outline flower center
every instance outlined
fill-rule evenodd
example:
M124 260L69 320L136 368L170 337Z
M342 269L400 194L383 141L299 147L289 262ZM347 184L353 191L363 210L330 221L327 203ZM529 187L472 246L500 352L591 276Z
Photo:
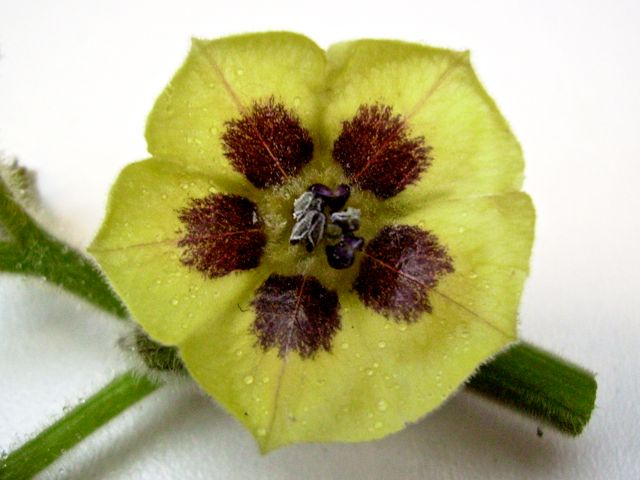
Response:
M301 243L305 245L308 252L312 252L323 238L334 243L325 247L328 264L334 269L344 269L349 267L354 263L356 251L361 250L364 245L364 239L353 234L360 228L360 210L350 207L343 209L350 195L350 186L341 183L334 191L322 184L314 184L294 201L293 208L293 217L295 221L290 237L290 244L296 244Z

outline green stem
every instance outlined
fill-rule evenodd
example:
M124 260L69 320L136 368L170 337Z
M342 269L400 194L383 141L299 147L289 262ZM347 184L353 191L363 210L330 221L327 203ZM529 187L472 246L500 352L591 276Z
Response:
M13 196L6 184L0 178L0 224L11 237L11 241L0 242L0 271L36 276L58 285L103 309L121 318L127 318L127 310L112 290L100 271L93 262L78 251L59 241L40 227Z
M130 371L119 376L97 393L69 412L55 423L0 461L0 476L3 480L31 478L56 460L64 453L100 427L108 422L126 409L158 388L160 384L152 382L146 378L137 376Z
M578 436L587 424L595 405L597 384L593 375L580 367L527 343L520 343L502 353L480 368L477 372L467 383L467 387L481 394L513 408L519 412L528 414L572 436Z

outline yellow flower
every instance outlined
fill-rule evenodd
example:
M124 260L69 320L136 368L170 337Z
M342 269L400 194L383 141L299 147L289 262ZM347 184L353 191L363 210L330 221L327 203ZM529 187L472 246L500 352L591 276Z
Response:
M263 451L302 441L364 441L397 431L439 406L478 366L516 338L516 315L533 239L534 211L528 196L521 192L523 161L519 145L470 67L468 54L392 41L367 40L338 44L325 52L307 38L286 32L234 36L213 41L195 40L188 58L158 100L148 120L146 137L152 158L126 166L112 189L106 219L90 249L136 320L154 340L176 347L193 379L255 435Z

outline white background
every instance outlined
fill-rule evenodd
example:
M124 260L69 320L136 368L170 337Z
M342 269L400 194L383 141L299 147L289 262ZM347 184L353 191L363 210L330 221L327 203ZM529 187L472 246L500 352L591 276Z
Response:
M187 386L173 385L153 394L52 466L43 478L361 479L640 478L639 424L640 234L638 187L640 177L640 3L636 0L530 2L397 0L357 5L344 1L285 1L177 2L0 0L0 148L37 170L48 224L63 239L84 248L100 224L109 186L123 165L146 156L143 132L146 113L187 52L190 36L212 38L231 33L284 28L305 33L324 47L339 40L363 37L397 38L470 51L479 75L520 138L527 160L526 190L533 196L538 211L537 242L521 311L521 336L597 371L600 388L594 418L581 438L572 440L545 428L543 438L536 437L536 424L467 393L459 394L432 416L383 441L356 445L301 445L261 457L250 435L219 408ZM64 407L97 390L128 365L115 345L121 328L115 320L38 281L0 275L0 450L9 450L61 414Z

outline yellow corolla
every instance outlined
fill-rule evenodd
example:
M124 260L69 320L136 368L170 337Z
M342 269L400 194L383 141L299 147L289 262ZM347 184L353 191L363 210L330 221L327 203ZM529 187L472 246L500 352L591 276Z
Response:
M467 53L393 41L366 40L337 44L325 52L304 36L288 33L266 33L236 36L212 41L195 40L188 58L157 101L149 117L146 135L151 158L125 167L112 189L104 222L90 249L137 323L157 342L176 346L190 374L200 386L252 432L265 452L294 442L323 441L355 442L378 438L397 431L436 408L470 376L478 366L517 338L517 312L533 241L534 211L529 197L520 191L524 165L519 144L472 70Z

